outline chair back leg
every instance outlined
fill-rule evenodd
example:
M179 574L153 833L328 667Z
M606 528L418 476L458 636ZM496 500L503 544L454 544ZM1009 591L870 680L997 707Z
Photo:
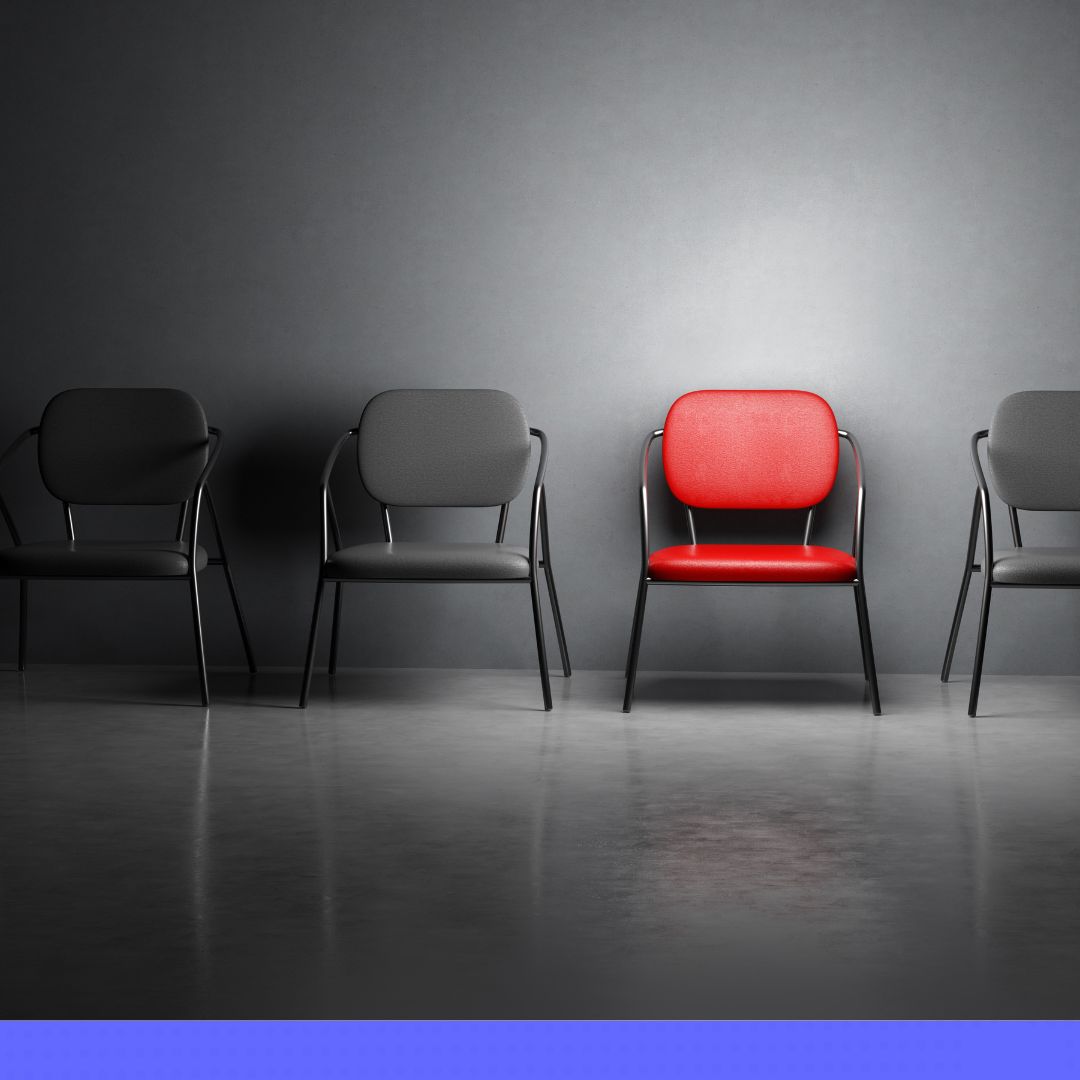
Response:
M855 587L857 613L864 664L864 674L869 685L873 715L881 715L881 710L871 632L864 584L860 581Z
M320 609L325 581L320 570L320 575L317 583L305 665L299 701L299 708L306 708L308 700L316 649Z
M534 573L529 580L531 596L539 666L545 712L553 708L549 676L539 591L539 583Z
M222 565L244 650L248 668L250 674L255 674L257 669L253 651L230 566L224 559Z
M541 512L540 521L544 560L543 565L560 654L564 677L570 677L572 672L551 564L550 545L546 501L546 492L541 493Z
M28 593L29 583L27 579L20 579L19 586L19 614L17 668L19 672L25 671L28 623Z
M208 707L210 702L206 666L199 599L196 573L192 572L189 579L190 585L190 591L196 650L196 656L200 686L201 699L203 707Z
M627 661L626 683L623 706L623 712L630 713L633 700L647 594L648 582L643 574L639 584Z
M981 508L980 498L977 491L973 511L963 577L954 614L941 673L941 682L948 682L951 673L951 669L974 564Z

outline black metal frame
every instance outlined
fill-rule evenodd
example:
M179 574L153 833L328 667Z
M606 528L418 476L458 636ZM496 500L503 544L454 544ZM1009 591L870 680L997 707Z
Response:
M972 572L980 572L984 575L980 616L968 708L968 717L976 717L988 628L989 611L992 591L998 589L1074 589L1080 586L1065 584L1037 584L993 582L993 528L989 490L979 455L979 443L990 435L987 428L972 435L970 446L972 462L977 481L964 572L953 618L941 673L941 681L946 684L949 680L957 641L968 594ZM1006 503L1014 547L1022 548L1022 541L1017 508ZM984 555L982 563L975 562L980 520L982 524Z
M207 565L222 566L241 637L250 674L256 674L256 664L208 482L208 478L222 446L223 434L217 427L207 427L208 434L214 442L191 496L181 504L175 538L176 544L183 541L185 526L188 530L188 572L183 575L38 575L18 578L20 585L18 653L18 672L25 671L28 622L28 588L30 580L129 580L186 581L189 585L202 706L209 706L209 692L203 638L196 563L197 536L204 493L219 555L215 557L208 556ZM33 427L22 433L0 457L1 467L26 440L39 434L41 428ZM0 513L16 546L22 543L16 524L1 495ZM74 520L71 503L62 503L68 541L75 541Z
M331 536L337 551L342 547L340 529L330 489L331 473L345 443L359 434L359 428L352 428L339 438L327 460L320 481L322 510L321 559L299 703L300 709L307 706L314 664L323 591L327 581L335 584L334 605L328 675L336 675L343 584L365 584L528 584L530 588L538 658L545 711L553 709L539 590L539 571L543 570L554 621L564 677L570 677L572 672L551 564L546 495L543 481L546 469L547 437L540 429L530 428L530 435L540 442L540 454L532 493L529 538L529 578L503 580L450 578L438 579L337 578L326 575ZM500 505L495 544L504 542L510 503ZM393 536L389 505L380 503L380 507L385 543L393 543Z
M865 512L865 494L861 456L857 441L848 431L838 430L838 437L847 441L851 447L855 463L857 494L852 549L852 554L856 561L856 577L851 582L709 582L663 581L650 578L648 572L650 552L648 514L648 459L652 443L663 436L663 429L657 429L647 437L642 451L640 499L642 563L625 673L627 679L622 710L629 713L633 702L647 593L650 585L732 587L852 587L854 591L865 681L868 685L874 715L881 715L881 709L867 605L863 567L863 527ZM816 511L816 506L808 508L802 544L809 545ZM692 507L686 504L685 511L691 545L697 542Z

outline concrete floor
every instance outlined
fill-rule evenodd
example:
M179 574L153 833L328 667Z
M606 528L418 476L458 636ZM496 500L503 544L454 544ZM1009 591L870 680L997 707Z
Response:
M214 673L212 710L193 707L196 680L189 670L43 668L0 672L0 1016L27 1017L1077 1017L1080 998L1080 678L985 679L981 718L966 718L967 681L942 686L932 675L883 678L884 717L871 717L857 676L771 677L642 673L634 713L622 715L618 674L584 672L554 683L556 711L540 712L538 678L525 672L381 671L317 677L307 713L293 709L297 675Z

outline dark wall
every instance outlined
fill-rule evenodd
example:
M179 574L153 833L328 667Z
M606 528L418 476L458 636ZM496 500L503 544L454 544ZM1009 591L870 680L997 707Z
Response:
M180 385L197 395L228 436L216 487L261 662L299 664L316 567L318 470L337 433L354 423L369 395L392 386L499 386L517 395L551 438L550 489L554 552L576 664L616 668L624 656L638 563L635 479L640 442L679 393L697 387L801 387L821 392L863 443L870 480L867 571L881 669L931 671L939 664L961 566L973 486L966 443L1003 395L1024 387L1076 388L1080 316L1080 10L1074 3L914 2L465 2L31 3L4 7L4 309L0 428L6 440L36 421L50 395L70 385ZM657 595L646 630L643 666L856 670L859 660L851 598L841 591L676 591ZM528 666L533 658L527 595L511 589L371 587L349 593L345 664ZM188 662L191 642L182 588L42 584L33 589L32 661ZM1075 672L1080 622L1073 594L1005 594L991 635L988 670ZM31 454L1 478L32 536L60 535L61 517L33 488ZM205 585L210 662L241 660L218 582ZM352 537L378 537L377 511L343 470ZM822 538L848 542L848 466ZM1 586L0 655L13 657L16 588ZM1077 540L1077 524L1068 518L1031 529L1031 539ZM524 536L525 504L516 508L511 538ZM100 533L111 526L95 511L85 526Z

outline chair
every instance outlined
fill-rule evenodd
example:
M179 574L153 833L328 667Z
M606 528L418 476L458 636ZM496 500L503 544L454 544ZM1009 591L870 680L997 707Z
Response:
M529 584L545 711L552 708L539 589L539 571L544 572L565 677L572 674L552 571L544 480L547 451L546 434L529 426L520 404L508 394L493 390L393 390L379 394L368 403L358 425L340 438L330 454L321 478L322 515L321 558L299 707L307 706L315 654L321 601L326 581L335 584L329 675L336 673L343 584L349 583L430 582L518 583ZM394 539L390 516L391 507L500 507L495 543L459 543L404 541ZM367 492L380 503L384 542L343 547L328 482L343 445L356 437L360 478ZM531 453L530 436L539 440L540 454L532 495L528 550L504 544L510 504L524 486Z
M972 573L982 572L982 601L967 715L976 716L980 688L992 591L1002 588L1080 588L1080 547L1023 547L1017 511L1080 511L1080 391L1022 391L1003 399L989 428L976 432L971 438L971 456L977 483L963 575L941 673L941 682L948 682ZM1008 510L1013 546L995 551L989 489L979 456L979 442L987 438L987 458L994 489ZM984 548L982 564L975 562L980 521Z
M189 583L202 705L210 704L200 613L197 574L208 565L222 566L251 673L255 673L255 662L207 480L223 444L220 429L208 427L202 407L191 395L175 389L97 389L71 389L57 395L46 406L39 425L22 433L0 458L0 466L28 439L37 436L39 469L45 489L62 503L67 540L23 543L7 505L0 498L0 511L15 546L0 550L0 576L20 580L18 671L26 669L29 581L37 579L90 580L165 580ZM179 517L173 540L94 541L77 539L73 509L78 506L162 506L179 503ZM220 555L211 558L197 542L204 495Z
M627 664L623 712L629 712L633 701L646 600L650 585L758 585L841 586L853 588L865 675L875 716L881 713L862 565L865 500L861 459L857 442L849 432L838 430L832 410L822 398L809 392L781 390L704 390L685 394L670 407L664 427L647 436L642 454L640 491L642 563ZM694 513L697 508L737 510L806 510L802 545L750 544L698 544ZM849 442L855 459L857 492L852 553L810 544L816 509L834 487L838 467L839 437ZM690 544L651 551L649 537L648 496L648 458L652 444L663 437L663 470L671 493L684 507Z

